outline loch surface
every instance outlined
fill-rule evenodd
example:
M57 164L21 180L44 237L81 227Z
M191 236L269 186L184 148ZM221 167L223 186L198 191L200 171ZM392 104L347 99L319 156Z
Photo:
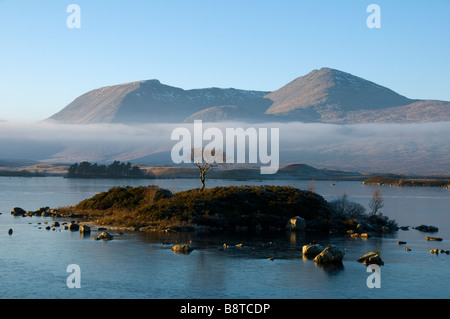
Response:
M435 225L440 230L430 235L411 228L406 231L401 230L391 235L366 239L297 234L288 232L251 234L245 233L226 233L214 234L125 232L121 234L113 230L114 239L110 241L95 241L96 231L82 238L79 232L72 232L59 227L46 231L45 226L52 224L53 219L48 217L14 217L8 213L16 206L27 210L35 210L43 206L57 207L71 205L115 186L157 185L175 191L199 187L199 181L194 179L162 180L68 179L58 177L27 178L0 177L0 272L1 298L52 299L89 298L174 298L178 299L225 298L267 298L271 299L322 298L450 298L450 255L443 254L433 255L429 251L436 248L450 251L450 190L428 187L398 187L363 185L358 182L315 181L314 190L328 200L340 198L345 192L350 200L360 203L367 208L373 191L379 188L384 199L383 214L397 221L399 226ZM345 253L342 268L324 268L301 257L301 246L308 243L335 244ZM368 288L367 281L369 275L365 266L355 260L373 250L379 250L385 263L380 269L381 288ZM308 187L309 181L237 181L209 180L206 187L233 185L289 185L303 189ZM69 288L66 281L71 274L66 268L73 264L79 265L81 288ZM171 251L172 243L188 243L195 248L190 254L177 254ZM442 237L443 242L425 241L426 236ZM398 245L396 241L405 241L407 245ZM405 246L412 251L404 251Z

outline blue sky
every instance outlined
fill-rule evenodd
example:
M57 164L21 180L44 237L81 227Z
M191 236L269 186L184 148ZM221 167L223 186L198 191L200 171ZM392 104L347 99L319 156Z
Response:
M210 87L236 88L273 91L314 69L330 67L345 71L388 87L411 98L450 100L450 0L416 1L397 0L381 1L346 0L341 1L259 0L158 0L94 0L42 0L38 1L0 0L0 119L12 121L39 121L54 114L80 95L98 87L147 79L159 79L162 83L187 89ZM81 29L68 29L66 7L73 2L81 7ZM381 29L368 29L366 7L373 2L381 7Z

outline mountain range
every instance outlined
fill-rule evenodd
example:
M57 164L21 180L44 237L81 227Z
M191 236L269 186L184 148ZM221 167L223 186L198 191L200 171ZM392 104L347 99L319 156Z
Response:
M407 98L387 88L349 73L329 68L322 68L297 78L274 92L242 90L231 88L210 88L186 90L163 84L158 80L151 80L134 82L105 87L93 90L82 95L47 120L59 123L81 124L102 123L121 123L125 124L144 123L170 123L191 122L195 119L207 122L239 121L246 122L264 122L268 121L285 122L299 121L304 122L343 123L418 123L450 120L450 102L435 100L420 100Z

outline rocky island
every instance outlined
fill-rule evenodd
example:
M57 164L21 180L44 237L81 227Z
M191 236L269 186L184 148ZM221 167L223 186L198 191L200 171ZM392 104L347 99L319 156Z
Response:
M286 186L240 186L216 187L202 191L195 189L175 193L156 186L139 187L115 187L85 200L74 206L58 208L58 213L64 216L75 216L79 219L96 224L151 231L268 231L283 231L287 229L293 231L320 232L341 234L356 233L373 234L391 232L398 229L395 222L380 214L366 214L362 206L355 210L355 204L345 198L328 203L323 197L313 192Z

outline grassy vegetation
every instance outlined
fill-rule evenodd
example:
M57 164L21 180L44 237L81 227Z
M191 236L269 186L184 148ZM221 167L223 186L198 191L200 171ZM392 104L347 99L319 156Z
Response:
M240 186L218 187L206 189L202 192L196 189L174 193L153 185L146 187L115 187L106 192L102 192L71 207L60 208L61 213L81 215L83 219L89 220L99 224L161 230L169 228L173 230L188 230L200 227L205 227L212 230L233 230L237 227L251 231L256 229L269 230L284 230L288 221L293 217L299 216L306 220L307 231L326 231L334 230L344 232L350 227L347 219L356 217L337 210L319 195L310 191L305 191L286 186Z
M102 224L131 227L146 227L151 228L207 226L216 229L234 229L238 226L246 227L250 230L258 225L264 229L271 229L284 228L288 220L296 215L310 221L310 227L322 229L331 227L331 213L329 204L320 196L314 193L289 187L266 186L216 187L200 192L196 189L180 192L173 194L169 191L155 186L146 187L115 187L106 192L102 192L71 207L59 208L64 213L73 213Z

